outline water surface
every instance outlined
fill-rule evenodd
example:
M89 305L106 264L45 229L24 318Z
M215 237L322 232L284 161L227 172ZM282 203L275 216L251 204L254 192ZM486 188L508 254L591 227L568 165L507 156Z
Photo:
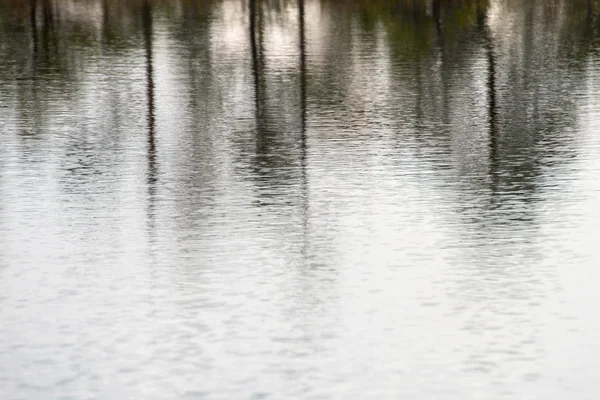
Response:
M447 2L236 1L0 0L0 399L472 399L597 399L600 374L600 322L595 311L600 283L600 135L599 5L594 2L504 0Z

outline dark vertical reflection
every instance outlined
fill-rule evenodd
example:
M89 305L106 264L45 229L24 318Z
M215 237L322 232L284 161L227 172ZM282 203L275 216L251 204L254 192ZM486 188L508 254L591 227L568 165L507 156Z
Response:
M592 0L587 0L586 9L586 22L585 27L584 34L582 35L586 42L586 47L590 47L594 41L595 32L594 13L594 5Z
M304 0L298 0L299 2L298 6L299 12L299 30L300 36L299 40L300 52L300 83L301 105L301 118L302 140L302 148L305 149L306 133L306 50L305 27L305 17Z
M142 16L146 63L146 91L148 108L147 113L147 156L148 166L147 177L149 204L149 215L152 217L154 213L154 202L156 187L157 176L156 155L155 132L155 109L154 92L153 69L152 32L152 12L150 0L145 0L143 4Z
M441 27L441 5L440 0L432 0L432 8L433 16L436 28L437 34L441 37L442 32Z
M49 25L51 24L54 18L53 13L53 7L50 1L51 0L43 0L43 11L44 23L48 24Z
M252 69L254 89L255 109L256 139L258 144L258 148L262 150L264 143L264 137L262 126L262 114L263 112L261 104L262 94L260 88L260 74L259 70L261 67L259 57L259 47L257 31L258 29L258 0L249 0L250 33L252 64ZM264 160L259 156L263 154L258 152L256 160L258 169L259 171L261 164Z
M298 0L299 22L299 37L300 65L300 76L301 118L301 170L303 207L302 211L304 244L303 249L305 260L307 256L306 240L308 225L307 227L308 211L308 187L306 165L307 150L306 123L307 114L306 83L306 48L305 25L305 15L304 0Z
M496 186L497 176L498 138L497 125L496 82L496 65L495 61L492 36L487 25L487 18L483 15L483 11L478 8L478 19L481 23L481 29L485 42L485 47L487 59L487 73L488 77L487 84L488 108L490 155L491 177L494 191Z
M34 68L37 63L38 55L38 38L37 15L37 0L30 0L30 23L32 39L32 46L33 58Z
M487 47L488 67L488 96L490 139L490 153L492 162L495 163L497 152L497 120L496 97L496 81L495 77L496 73L495 70L496 70L494 57L492 44L489 38L489 43Z
M255 140L256 145L255 170L260 177L261 187L264 180L281 182L275 176L276 169L283 156L278 139L282 138L281 131L277 128L278 118L272 118L278 115L276 110L280 103L274 104L269 102L266 79L267 80L264 57L265 53L263 39L263 8L260 0L250 0L250 28L254 86L256 135ZM265 204L271 201L271 194L263 193Z
M103 0L102 3L102 37L105 42L108 42L109 32L108 34L109 28L109 23L108 0Z
M306 50L305 27L305 19L304 0L298 0L299 2L298 6L299 12L299 32L300 36L299 40L300 54L300 85L301 107L301 140L303 175L305 175L306 149Z
M256 29L257 9L256 11L257 4L257 0L250 0L249 3L250 35L251 46L252 60L252 66L253 78L255 101L255 110L258 118L259 108L260 108L259 101L259 65L257 44Z
M442 103L443 107L442 114L444 124L450 124L450 116L449 111L450 107L449 100L448 75L450 71L447 60L448 56L444 36L444 32L442 31L441 10L441 4L440 0L433 0L432 7L433 16L435 24L438 44L441 60L440 74L441 74Z
M43 41L45 53L46 57L49 56L49 44L54 17L53 14L53 9L52 5L49 0L43 0L42 3L43 28L42 35L43 33Z
M525 106L526 102L531 102L533 105L533 116L537 118L538 104L539 99L538 92L539 87L536 77L528 72L532 70L537 61L534 55L536 51L535 43L536 39L534 29L534 23L536 22L534 18L535 8L535 0L531 0L525 19L523 41L524 42L525 66L524 92L526 93L531 90L536 94L532 97L527 96L526 99L520 99L522 105L521 110L527 109ZM531 116L527 111L524 116L526 122Z

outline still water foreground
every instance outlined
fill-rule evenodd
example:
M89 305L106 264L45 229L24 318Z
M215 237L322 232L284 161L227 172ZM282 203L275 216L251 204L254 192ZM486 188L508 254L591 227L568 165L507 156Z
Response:
M251 3L238 1L4 1L0 1L0 248L0 399L597 399L600 394L600 320L596 308L600 301L600 80L598 30L600 6L593 2L544 1L382 2L287 1Z

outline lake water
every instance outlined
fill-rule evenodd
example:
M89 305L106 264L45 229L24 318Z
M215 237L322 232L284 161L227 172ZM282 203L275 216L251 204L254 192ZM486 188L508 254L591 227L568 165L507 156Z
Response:
M0 399L597 399L600 394L600 322L596 308L600 300L600 6L594 2L558 0L422 1L226 1L0 0Z

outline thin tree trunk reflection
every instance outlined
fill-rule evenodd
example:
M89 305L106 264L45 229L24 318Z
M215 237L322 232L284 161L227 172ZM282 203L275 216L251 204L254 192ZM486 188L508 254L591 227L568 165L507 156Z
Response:
M298 0L299 22L299 40L300 62L300 85L301 107L301 153L302 199L303 239L304 237L303 255L306 259L308 255L307 243L306 242L308 227L308 187L306 166L307 160L307 142L306 121L307 115L306 67L306 50L305 17L304 0Z
M264 52L262 40L262 24L260 0L250 0L249 4L250 8L250 34L252 58L252 71L254 83L255 107L256 138L257 152L257 160L259 165L265 163L269 164L273 162L272 158L269 154L269 147L272 142L272 132L268 127L266 108L268 104L266 96L267 90L265 89L264 62L263 56Z
M441 16L441 7L440 0L432 0L433 16L436 28L437 38L441 61L440 70L442 91L443 111L443 121L445 124L449 124L450 116L449 108L450 108L449 102L448 73L446 48L442 29Z
M491 150L491 155L494 160L496 159L497 147L497 121L496 98L496 70L492 44L490 38L489 40L487 52L488 64L488 91L489 113L490 140Z
M255 101L255 105L257 116L260 108L259 101L259 65L257 44L256 31L256 27L257 11L256 13L257 1L255 0L250 0L249 3L250 35L251 46L252 60L252 66L253 78Z
M301 106L301 122L302 142L303 156L305 155L306 145L306 50L305 27L305 19L304 0L298 0L299 2L298 6L299 10L299 31L300 35L299 39L300 55L300 84Z
M143 6L142 15L143 31L145 46L146 68L146 84L147 108L147 141L148 149L147 153L148 163L148 182L151 200L154 196L155 185L157 172L156 161L155 126L155 110L154 91L153 68L152 24L152 13L150 0L145 0Z
M440 0L432 0L432 2L433 16L436 28L437 33L441 38L441 5Z
M108 0L103 0L102 3L102 37L105 42L108 42L109 30L109 11Z
M54 18L53 15L53 6L50 1L51 0L43 0L43 13L44 23L49 26L51 25Z
M498 138L497 127L496 78L496 64L495 60L492 36L487 23L487 19L484 15L482 9L477 12L482 16L478 19L481 23L480 28L483 34L485 41L485 47L487 58L487 73L488 77L487 82L488 111L489 131L490 163L490 173L492 181L492 189L494 192L497 185L497 180Z
M37 0L30 0L30 24L32 39L32 50L33 56L34 70L37 63L38 55L38 38L37 15Z
M142 11L142 16L143 34L145 47L146 69L146 86L147 108L147 173L148 207L147 212L148 220L148 232L151 239L154 235L155 227L155 205L157 174L155 131L155 110L154 87L153 55L152 36L153 28L151 0L144 0Z
M52 28L54 18L53 13L53 7L49 0L43 0L42 3L43 28L43 41L45 53L44 58L48 57L49 53L49 48L50 32Z

